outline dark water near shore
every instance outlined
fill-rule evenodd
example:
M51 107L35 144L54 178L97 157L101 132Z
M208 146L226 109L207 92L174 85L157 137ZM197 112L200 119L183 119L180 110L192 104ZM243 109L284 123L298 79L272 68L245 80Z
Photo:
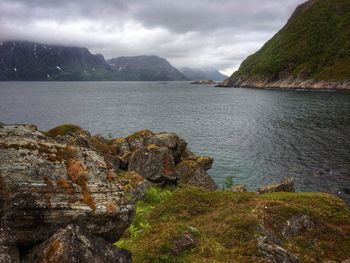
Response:
M0 121L6 123L34 123L44 130L63 123L75 123L95 133L99 133L106 136L110 133L114 136L124 136L135 131L146 128L155 131L174 131L187 140L192 150L199 154L212 156L216 159L210 174L218 184L222 184L225 176L233 175L235 183L245 184L251 191L261 185L277 181L288 176L295 177L297 184L297 189L301 191L327 191L336 193L340 188L350 188L350 93L338 92L312 92L244 89L221 89L203 85L191 85L185 82L171 82L164 84L153 82L63 82L56 83L47 82L0 82Z

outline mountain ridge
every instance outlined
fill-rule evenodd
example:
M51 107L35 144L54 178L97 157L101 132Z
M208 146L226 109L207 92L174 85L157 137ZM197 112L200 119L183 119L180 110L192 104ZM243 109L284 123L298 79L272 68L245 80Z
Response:
M224 81L223 86L237 86L263 88L287 88L340 89L350 89L350 6L346 0L310 0L297 7L285 26L257 52L247 57L242 63L238 71L234 72L231 77Z

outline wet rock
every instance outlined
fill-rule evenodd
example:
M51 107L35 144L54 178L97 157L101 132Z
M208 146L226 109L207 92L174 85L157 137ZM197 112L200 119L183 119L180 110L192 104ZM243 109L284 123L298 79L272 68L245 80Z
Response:
M292 178L286 178L279 183L266 186L262 188L259 188L257 191L259 194L275 192L293 192L295 191L294 186L294 179Z
M242 185L235 185L230 188L224 190L228 192L233 192L240 193L247 192L246 188Z
M170 150L165 147L158 147L152 144L146 147L142 147L137 150L131 155L128 167L128 171L134 171L140 174L144 178L153 182L163 183L168 182L177 182L178 178L175 168L173 157Z
M155 134L152 132L148 130L142 130L132 134L125 138L125 139L129 145L130 149L130 151L134 151L142 147L149 145L150 141L150 140Z
M151 144L154 144L159 147L166 147L172 151L173 156L175 164L176 164L181 161L181 157L187 146L187 143L177 135L175 133L171 133L163 132L164 133L159 133L152 137L150 141Z
M86 230L78 226L72 225L68 225L67 227L60 229L46 241L32 249L27 257L25 261L26 263L47 262L62 262L101 263L113 262L124 263L131 263L131 253L125 250L117 248L116 247L100 238L88 234Z
M129 225L134 212L134 207L125 200L121 184L109 182L111 172L102 156L94 150L64 143L59 139L47 137L42 133L24 126L4 125L0 130L0 198L10 204L11 209L7 209L7 217L12 224L12 228L19 245L25 247L40 243L48 238L58 229L72 223L83 224L91 233L111 241L117 240Z
M198 187L204 188L210 191L214 191L218 188L217 187L213 180L207 173L201 165L196 161L189 159L188 160L184 160L180 162L180 163L176 165L176 170L178 175L180 179L179 183L183 184L192 185Z
M182 252L190 250L198 246L198 240L195 235L189 233L185 233L180 237L172 241L171 252L174 256L177 256L181 254Z
M282 236L283 236L288 239L294 237L311 228L315 226L311 219L308 215L296 215L298 216L294 216L288 220L282 230Z
M4 226L0 226L0 263L19 263L19 252L16 245L16 239L9 227Z
M260 238L258 239L258 243L257 245L259 253L265 258L275 263L298 263L299 259L293 254L289 251L275 244L271 244L265 243L265 238Z

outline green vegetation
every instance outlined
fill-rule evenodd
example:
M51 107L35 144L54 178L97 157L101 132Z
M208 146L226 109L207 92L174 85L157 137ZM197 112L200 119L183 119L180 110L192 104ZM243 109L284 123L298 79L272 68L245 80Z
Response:
M225 180L223 186L223 190L231 188L234 184L234 177L232 176L228 176L224 178L226 179Z
M82 127L81 129L79 126L71 124L64 124L59 126L58 126L43 133L47 136L50 137L52 137L63 136L69 133L72 133L78 131L82 131Z
M253 77L272 80L280 78L287 74L304 79L329 80L350 80L350 6L348 0L310 0L299 6L284 28L281 30L256 53L248 57L242 64L239 70L231 76L232 80L244 79Z
M322 262L328 260L340 261L350 257L350 212L341 200L332 195L320 193L273 193L260 195L252 193L209 192L195 188L187 187L178 187L173 193L155 188L149 190L145 200L137 204L136 216L127 236L116 244L119 246L128 249L132 252L134 262L266 262L257 251L257 237L265 235L261 232L261 226L274 233L281 241L281 246L299 257L300 262ZM293 215L308 215L315 225L302 231L294 237L287 239L282 236L282 228ZM173 242L185 233L196 232L198 243L196 247L184 251L178 255L174 255L171 250Z

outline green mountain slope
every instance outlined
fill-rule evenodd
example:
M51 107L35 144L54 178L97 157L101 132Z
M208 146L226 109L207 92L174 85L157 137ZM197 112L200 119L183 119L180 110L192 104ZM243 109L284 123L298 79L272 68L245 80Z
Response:
M289 84L292 86L299 84L302 86L309 84L311 88L317 81L328 81L337 82L346 80L350 80L350 0L309 0L297 8L288 22L283 28L256 53L250 56L242 63L240 68L229 78L229 84L260 86L271 84L276 84L281 86ZM309 80L303 83L302 80ZM292 79L296 83L292 84ZM283 80L288 80L283 83Z

